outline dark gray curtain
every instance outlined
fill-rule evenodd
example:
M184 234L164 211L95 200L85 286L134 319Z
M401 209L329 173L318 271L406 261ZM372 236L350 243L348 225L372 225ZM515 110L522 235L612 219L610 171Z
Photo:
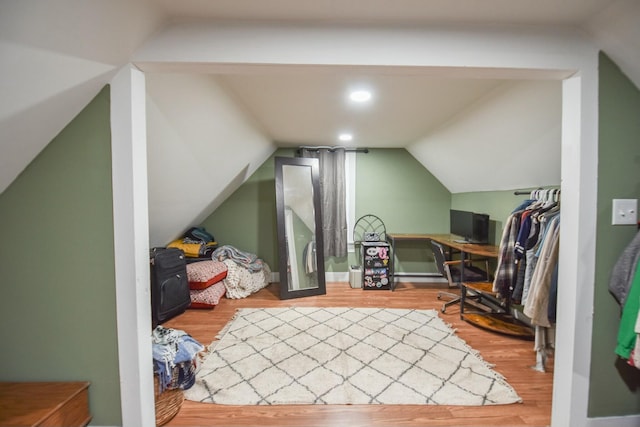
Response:
M302 149L300 153L301 157L319 158L321 215L323 226L324 257L332 256L337 257L347 257L347 251L346 195L345 172L345 148L322 148L313 150Z

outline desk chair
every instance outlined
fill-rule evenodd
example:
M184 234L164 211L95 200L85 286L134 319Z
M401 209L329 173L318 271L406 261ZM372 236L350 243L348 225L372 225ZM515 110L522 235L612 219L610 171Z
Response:
M483 282L487 283L490 279L488 261L488 259L463 260L449 260L450 257L444 249L443 245L431 239L431 246L438 271L447 279L450 288L460 288L462 280L462 262L464 262L464 282L468 283L479 282ZM457 304L461 301L461 296L450 292L440 292L436 295L439 300L445 297L452 298L444 303L441 309L442 314L446 312L446 308L452 305ZM473 265L473 262L478 262L482 260L485 264L485 271ZM472 299L477 295L472 289L468 289L469 291L465 298Z

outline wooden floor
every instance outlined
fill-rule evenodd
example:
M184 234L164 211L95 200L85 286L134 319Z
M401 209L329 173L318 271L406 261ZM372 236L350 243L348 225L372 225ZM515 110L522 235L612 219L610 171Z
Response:
M459 336L480 353L487 362L495 365L495 370L502 374L522 398L524 403L495 406L370 405L316 405L232 406L208 404L185 401L179 413L166 425L174 426L403 426L548 426L550 421L553 375L553 358L549 359L546 374L530 369L535 363L533 342L508 337L485 331L460 320L458 306L451 306L441 317L456 329ZM395 291L365 291L351 288L345 283L328 283L326 295L283 301L278 300L278 284L273 284L246 299L232 300L224 298L214 310L189 310L184 314L168 322L164 326L184 330L204 345L210 344L219 330L229 321L238 308L252 307L323 306L440 309L442 303L436 299L437 286L426 284L399 284Z

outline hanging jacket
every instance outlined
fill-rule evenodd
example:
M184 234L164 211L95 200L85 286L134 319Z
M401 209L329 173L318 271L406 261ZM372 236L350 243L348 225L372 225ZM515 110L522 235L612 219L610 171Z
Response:
M627 295L631 286L640 255L640 230L628 245L620 256L613 268L610 279L609 286L609 290L621 306L624 307Z

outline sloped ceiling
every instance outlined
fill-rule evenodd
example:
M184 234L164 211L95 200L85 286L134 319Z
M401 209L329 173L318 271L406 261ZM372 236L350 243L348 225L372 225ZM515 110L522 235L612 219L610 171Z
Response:
M317 72L307 70L303 72L219 75L215 78L229 91L251 116L259 120L265 133L280 146L319 145L338 145L337 136L339 132L353 132L356 139L352 144L370 147L403 147L422 138L432 129L454 116L460 111L503 82L495 79L449 79L418 74L408 74L390 70L383 74L351 71ZM350 102L347 98L348 90L366 88L373 92L372 103L360 104Z
M2 76L0 86L0 194L33 159L88 103L111 79L115 72L130 60L131 54L150 34L158 29L164 18L155 4L145 0L130 1L126 0L100 1L56 0L50 1L27 0L23 1L4 1L0 3L0 60L2 64Z
M222 203L226 197L247 179L276 148L272 141L262 135L214 79L206 75L166 74L148 74L147 79L147 139L149 211L149 233L151 246L164 246L191 225L197 225Z
M461 109L455 117L407 146L407 150L441 181L453 193L560 185L561 94L561 82L552 80L524 81L505 82L478 101ZM473 171L469 175L464 171Z
M544 0L533 2L454 0L355 0L347 2L302 2L298 0L181 0L97 0L90 2L79 0L22 1L0 3L0 51L3 73L0 112L0 192L4 191L31 160L89 102L121 66L131 61L143 46L154 43L161 48L162 29L191 21L243 21L246 28L252 22L297 22L306 25L413 25L454 24L458 27L499 24L577 28L597 44L640 86L640 2L633 0ZM405 147L453 192L483 190L527 186L528 181L515 179L519 174L502 167L501 158L519 148L530 151L534 147L559 148L559 90L557 83L521 79L517 81L497 79L488 75L442 80L385 69L332 72L250 72L230 69L197 81L210 89L191 94L194 105L206 105L206 93L217 92L226 106L225 113L236 120L235 132L250 136L237 138L230 161L219 168L218 185L207 190L207 201L193 206L186 212L172 212L177 220L157 223L158 241L178 232L177 223L184 225L207 214L232 192L276 145L335 144L335 132L346 125L340 121L348 115L357 136L352 145ZM188 116L167 118L160 77L149 76L149 133L160 150L153 159L166 159L168 152L192 161L212 139L193 138L199 128L192 125L187 137L179 122L190 123ZM345 110L339 99L346 85L355 80L366 80L379 90L374 112ZM470 152L493 173L462 182L454 168L444 168L433 159L462 159L460 152ZM150 205L161 211L183 195L163 193L150 185ZM163 171L151 161L149 182L154 182ZM202 133L223 132L203 122ZM162 130L170 130L176 139L161 138ZM545 174L550 183L559 183L559 175ZM527 104L546 114L522 111ZM531 182L540 185L541 176L532 176ZM187 151L177 154L176 141ZM549 170L559 171L559 165L548 165ZM482 141L492 141L491 147L484 147ZM473 141L463 135L475 135Z

